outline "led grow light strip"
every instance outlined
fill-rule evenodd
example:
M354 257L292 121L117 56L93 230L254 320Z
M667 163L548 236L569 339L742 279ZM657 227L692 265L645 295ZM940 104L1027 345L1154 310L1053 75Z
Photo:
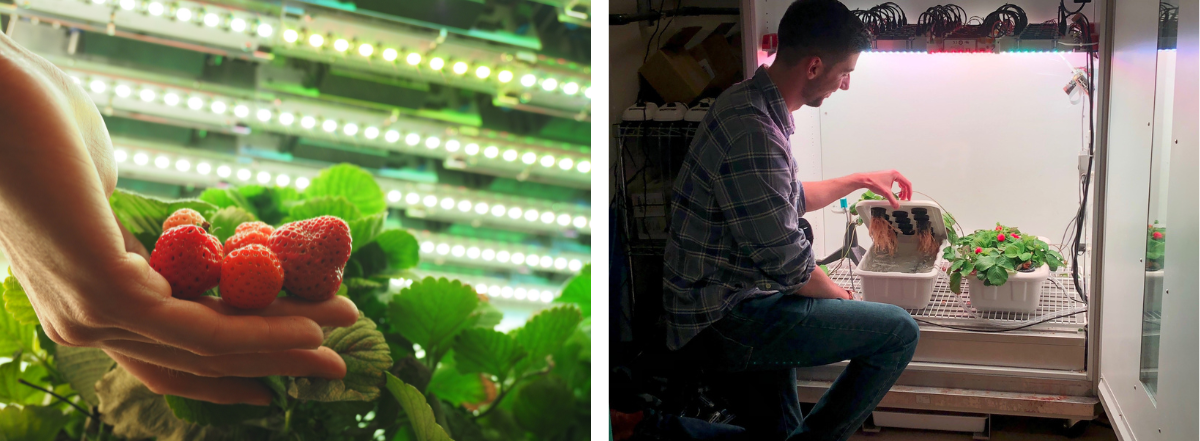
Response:
M20 3L22 16L41 11L46 19L53 20L63 17L88 21L102 28L108 25L141 33L166 36L244 52L257 50L261 46L273 46L290 55L319 61L350 64L371 70L466 88L500 96L510 95L527 104L577 112L585 119L590 105L590 77L586 74L530 67L526 62L537 61L537 56L512 52L509 47L490 48L468 38L447 40L445 34L420 35L395 28L379 28L366 25L360 20L349 20L331 16L280 17L211 4L187 1L129 0L25 0ZM430 61L438 57L451 70L445 75L414 60L413 54ZM537 88L513 81L527 76L535 77ZM452 67L459 63L468 68L461 73ZM437 47L433 52L419 49Z
M420 243L420 253L425 260L448 261L474 266L506 268L521 268L526 267L537 270L573 274L579 271L591 256L571 253L559 253L543 248L517 244L473 239L419 231L412 232ZM530 210L533 219L537 218L537 211Z
M556 232L571 229L590 234L589 208L526 198L521 198L436 184L416 183L381 177L375 177L385 194L390 208L405 209L408 216L433 218L455 222L477 222L517 231L547 231ZM234 157L214 154L202 155L195 152L182 153L176 150L118 138L113 140L115 157L120 175L134 178L202 187L211 187L226 183L288 186L302 191L318 173L319 169L262 161L247 164ZM532 212L539 213L536 219L527 215Z
M448 126L347 109L342 109L296 100L270 102L238 98L215 93L122 78L67 68L66 72L87 91L97 104L127 111L184 118L202 123L228 127L240 125L272 131L364 145L422 156L453 160L463 168L507 176L528 174L590 187L590 156L583 153L493 140L489 138L466 135Z
M488 295L490 299L537 304L550 303L561 294L561 287L542 285L518 283L505 279L481 276L465 275L436 271L413 270L416 274L422 277L446 278L452 280L458 280L473 287L478 293ZM390 288L397 289L411 285L412 281L407 279L394 279ZM536 296L530 296L533 292Z

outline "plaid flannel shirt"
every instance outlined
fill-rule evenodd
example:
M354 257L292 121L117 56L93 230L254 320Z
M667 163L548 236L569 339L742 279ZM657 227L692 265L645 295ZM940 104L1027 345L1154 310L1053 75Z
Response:
M708 326L722 318L728 310L743 300L778 292L793 293L807 282L816 264L810 245L800 228L798 219L805 213L804 195L789 142L795 124L782 96L764 68L759 68L752 79L739 83L722 94L703 119L674 184L670 234L664 257L664 284L668 347L677 350Z

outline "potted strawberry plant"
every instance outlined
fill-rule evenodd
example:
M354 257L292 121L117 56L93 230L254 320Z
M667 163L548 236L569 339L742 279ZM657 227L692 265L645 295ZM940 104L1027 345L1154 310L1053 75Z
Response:
M1165 227L1160 227L1156 221L1153 225L1148 225L1147 238L1147 247L1145 265L1146 263L1146 271L1158 271L1163 270L1165 253Z
M981 230L954 240L953 245L944 249L943 256L949 263L950 287L953 292L962 294L962 280L966 278L972 303L978 310L1020 312L1029 313L1036 311L1042 283L1062 265L1063 257L1040 238L1025 235L1017 228L998 225L993 229Z

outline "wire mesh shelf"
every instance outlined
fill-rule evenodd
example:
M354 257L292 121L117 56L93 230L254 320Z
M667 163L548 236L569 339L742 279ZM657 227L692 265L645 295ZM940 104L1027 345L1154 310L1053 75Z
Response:
M1038 308L1034 313L1020 313L976 310L971 304L967 284L963 283L963 292L960 296L950 290L948 276L939 273L931 300L926 308L907 310L916 318L933 323L962 326L982 326L997 327L1016 326L1070 312L1085 306L1073 285L1072 277L1066 272L1058 272L1043 283ZM1052 319L1025 329L1073 330L1087 326L1087 313L1085 312ZM831 269L829 276L838 285L853 292L857 299L862 299L860 276L850 276L854 265L847 263L844 267Z
M689 146L699 127L699 123L684 121L663 122L653 121L632 121L613 126L613 133L619 157L616 171L616 186L622 232L628 252L633 255L659 255L665 247L668 235L672 188Z

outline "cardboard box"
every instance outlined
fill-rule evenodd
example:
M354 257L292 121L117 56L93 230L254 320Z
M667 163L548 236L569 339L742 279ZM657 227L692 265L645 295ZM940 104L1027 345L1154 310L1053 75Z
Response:
M726 36L733 27L734 23L726 23L719 26L699 44L689 50L692 55L711 78L706 87L706 92L718 94L742 79L742 71L740 51L735 50Z
M709 96L714 97L743 78L740 51L734 49L726 35L734 28L735 23L726 23L719 26L699 43L689 48L689 43L701 32L702 27L688 27L682 29L674 35L638 69L640 73L666 103L680 102L691 104L699 98Z
M673 36L639 68L639 72L667 103L676 102L690 103L705 90L712 78L685 48L687 44L701 29L700 27L686 27Z

